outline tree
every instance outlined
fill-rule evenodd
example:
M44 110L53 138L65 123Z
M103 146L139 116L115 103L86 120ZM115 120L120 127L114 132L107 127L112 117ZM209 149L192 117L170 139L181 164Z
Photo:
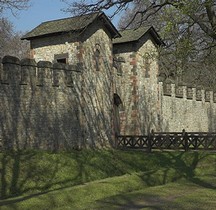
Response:
M15 32L14 29L13 25L7 18L3 17L3 12L7 10L11 10L9 11L15 16L17 11L27 9L29 5L28 4L30 0L0 0L0 57L2 57L8 54L14 56L16 56L20 58L26 57L28 55L29 43L26 41L21 41L20 39L23 33L19 32Z
M62 0L68 4L67 12L77 13L81 14L94 11L100 11L104 9L114 8L114 12L112 13L111 17L119 12L124 10L126 11L119 23L119 28L123 29L128 28L137 28L143 25L148 26L153 25L159 33L166 44L165 48L161 49L160 54L160 69L168 77L180 81L184 80L185 81L194 84L198 83L204 86L214 86L216 78L213 74L216 63L212 56L215 55L216 37L216 0L137 0L133 1L129 0L124 0L90 1L94 3L87 3L85 0L73 3L68 0ZM209 75L208 80L206 75Z
M29 43L30 42L21 40L21 38L23 34L20 32L15 32L14 29L13 24L6 18L0 18L0 57L2 57L6 55L10 55L15 56L20 58L20 59L28 56L30 47L29 48Z
M28 6L29 0L0 0L0 16L2 16L3 11L8 10L9 10L14 14L16 14L16 11L19 10L24 10L28 8Z
M214 39L206 34L198 25L193 23L189 17L185 15L180 11L176 10L176 8L169 6L162 9L153 15L143 22L145 26L154 25L159 32L166 44L166 47L161 49L160 54L160 70L168 77L177 81L175 82L183 81L194 85L198 84L200 85L213 87L215 86L216 76L214 72L214 67L216 64L215 60L211 58L214 54L216 41ZM139 27L141 21L139 15L131 22L136 12L142 10L143 5L139 2L135 2L133 8L128 11L121 19L119 25L120 28L125 28L131 21L130 27L134 28ZM192 25L189 27L187 26Z
M156 14L165 8L173 8L179 13L190 19L190 24L187 25L187 28L191 28L195 24L199 26L201 30L207 34L210 37L216 41L216 0L147 0L149 1L143 0L104 0L106 1L100 0L93 0L88 3L90 1L84 0L78 1L76 2L68 0L61 0L66 3L67 3L68 7L67 6L66 12L71 12L75 14L82 14L90 12L95 12L100 11L106 9L115 8L111 16L113 16L122 11L127 9L134 3L141 5L143 5L140 10L138 10L134 13L132 18L128 25L136 19L136 17L140 16L139 20L140 26L145 21L152 16Z

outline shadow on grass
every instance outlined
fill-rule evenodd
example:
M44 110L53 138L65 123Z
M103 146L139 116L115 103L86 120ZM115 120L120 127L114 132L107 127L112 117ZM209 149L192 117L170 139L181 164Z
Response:
M204 188L206 188L216 190L216 182L213 183L211 182L212 180L207 181L206 179L204 182L204 180L200 178L195 177L193 178L189 181L193 182L193 183L198 185Z
M143 173L140 177L143 181L148 186L162 185L167 183L176 181L180 179L184 179L192 181L194 180L194 183L197 179L197 170L200 166L199 165L202 161L206 164L203 169L204 174L210 171L216 174L216 167L215 169L211 162L212 160L206 161L211 155L210 153L200 152L179 152L174 151L170 152L156 152L145 154L145 158L147 158L143 164L141 164L140 160L135 158L127 159L127 160L120 156L116 157L123 162L128 161L124 164L134 167L137 172L141 171L147 173ZM215 155L214 157L215 161L216 161Z
M49 191L73 186L85 183L91 181L110 177L123 175L127 172L127 168L124 163L119 163L124 166L118 167L117 161L118 161L112 151L88 150L78 151L74 150L69 152L55 153L39 151L11 151L0 153L0 199L5 199L18 196L32 194L39 195Z
M57 189L71 186L82 183L82 181L76 177L76 166L69 167L68 164L75 164L73 160L77 160L74 157L75 152L72 153L71 158L72 161L66 162L63 157L59 154L42 152L43 151L13 151L9 152L0 153L0 159L1 163L0 174L1 181L0 186L0 199L4 199L27 194L34 194L39 195L54 189ZM67 172L61 172L65 170Z
M143 180L143 183L148 187L162 185L182 179L190 182L203 188L216 189L216 182L212 182L211 177L215 179L216 171L214 166L211 161L216 161L216 156L208 161L209 153L205 153L195 152L189 153L185 152L179 153L171 152L165 153L159 152L161 153L157 153L157 159L154 161L155 165L158 169L156 170L149 171L138 176ZM147 208L150 209L166 209L168 205L178 209L184 209L179 203L171 202L178 195L174 195L167 198L163 198L155 194L144 193L140 194L138 193L134 193L127 195L128 192L121 194L96 201L97 209L101 209L103 206L103 209L143 209ZM204 161L204 165L202 169L202 173L206 174L209 179L206 179L199 175L196 170L200 167L199 165L203 163ZM154 156L154 154L149 154L150 158L148 159L152 160L151 156ZM212 174L209 177L209 171Z
M124 210L128 209L132 210L145 209L160 210L165 209L167 204L171 202L171 199L167 198L163 198L160 196L153 194L149 193L145 193L139 194L141 193L136 193L132 196L124 195L116 195L118 196L108 198L103 200L97 201L96 206L93 206L94 210L98 209L102 209L106 210L110 209L117 210ZM179 204L175 204L175 207L173 204L173 207L180 209L182 208Z
M55 190L59 190L76 185L82 184L90 181L137 172L143 183L143 186L151 186L162 185L182 179L189 180L200 186L215 189L215 186L208 181L199 179L196 175L196 170L203 161L207 164L203 169L207 174L210 169L210 173L215 172L215 168L211 168L211 159L208 160L210 153L192 152L155 152L151 153L137 152L129 152L114 150L86 150L84 151L73 151L65 153L52 153L48 154L44 152L28 151L2 153L1 158L1 169L0 173L1 179L1 199L23 195L23 198L15 198L11 200L3 200L0 205L4 205L18 202L32 198Z

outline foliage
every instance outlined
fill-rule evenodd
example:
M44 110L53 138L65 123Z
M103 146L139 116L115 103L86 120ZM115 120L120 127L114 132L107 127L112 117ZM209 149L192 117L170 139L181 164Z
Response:
M99 11L112 8L114 12L111 15L111 17L122 11L126 11L121 19L119 25L120 29L131 28L136 28L142 26L142 25L147 26L153 25L159 33L166 44L165 48L161 49L160 56L160 67L161 73L165 75L165 78L175 80L177 83L182 81L195 85L207 86L215 89L216 74L208 74L214 72L213 68L216 64L216 61L211 59L216 50L216 2L213 0L147 0L108 0L104 1L96 0L90 2L88 1L78 1L74 2L69 0L61 0L67 3L67 8L65 11L77 14ZM207 74L208 79L205 78Z
M113 16L119 12L119 11L124 10L128 8L130 3L135 2L136 4L143 5L140 9L135 11L131 22L133 22L136 17L140 15L139 21L140 25L146 20L153 15L160 12L164 8L173 8L179 13L186 16L190 20L191 24L188 24L187 28L189 28L196 24L211 38L216 39L216 2L213 0L153 0L145 0L147 1L139 0L117 0L119 1L113 0L105 0L107 1L95 0L90 2L85 0L75 2L68 0L61 0L67 3L69 7L68 6L67 12L79 13L83 14L83 13L99 11L106 9L114 8Z
M214 55L216 41L206 33L199 25L191 19L189 14L195 11L197 15L203 12L203 9L201 9L204 5L197 6L197 1L191 1L178 8L171 5L167 5L154 14L149 16L146 20L142 20L142 16L138 16L133 21L134 14L138 11L144 10L145 5L144 5L139 1L134 3L134 7L130 11L123 16L120 22L120 28L124 28L130 23L131 23L130 27L136 28L143 24L146 26L154 25L159 32L167 46L160 51L160 72L165 75L164 77L168 79L175 80L175 82L185 82L195 86L198 85L208 87L215 88L216 75L214 72L215 60L209 59ZM151 1L146 1L150 5Z

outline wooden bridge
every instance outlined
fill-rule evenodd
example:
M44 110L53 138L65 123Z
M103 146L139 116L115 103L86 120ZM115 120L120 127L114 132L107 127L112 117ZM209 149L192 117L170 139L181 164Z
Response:
M116 138L117 148L126 149L144 149L148 151L151 151L152 149L167 150L165 149L172 150L186 150L184 151L193 150L215 150L216 152L216 132L185 132L185 129L181 132L154 132L153 129L149 135L118 135Z

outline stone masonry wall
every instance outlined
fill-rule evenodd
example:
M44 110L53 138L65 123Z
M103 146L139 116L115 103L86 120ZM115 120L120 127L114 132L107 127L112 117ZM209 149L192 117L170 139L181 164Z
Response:
M99 20L97 23L90 25L86 31L66 34L59 36L52 36L54 37L36 39L32 40L32 54L36 61L38 62L45 59L51 62L55 62L54 58L56 54L64 54L68 53L69 57L68 58L69 67L72 67L75 71L79 71L79 76L72 78L73 85L73 89L70 94L66 93L65 94L71 101L75 97L76 101L72 103L69 109L75 108L78 109L79 117L79 121L76 125L80 125L79 133L82 137L80 144L91 147L102 147L114 145L113 118L113 88L112 55L112 45L111 36L102 23Z
M66 34L61 37L44 38L40 41L36 39L32 41L32 54L35 59L25 59L21 60L7 55L0 63L0 147L4 149L14 148L18 149L27 148L36 148L56 150L61 149L68 149L84 147L107 147L115 145L114 134L131 135L141 135L149 133L151 129L158 131L181 131L185 129L189 131L215 131L216 119L216 93L201 89L158 82L158 58L157 49L151 37L146 35L141 41L124 44L112 45L111 35L99 20L98 23L90 25L87 31L77 34ZM55 63L55 54L68 54L68 64Z
M157 81L158 70L157 57L157 50L151 39L149 37L145 40L139 41L144 44L140 46L138 44L134 45L135 44L120 46L114 46L114 50L118 49L115 55L116 59L120 61L122 60L125 62L121 62L122 74L116 76L116 91L122 99L123 104L119 107L120 117L120 133L130 135L139 135L148 133L151 129L160 130L159 125L158 117L160 113L159 106L158 84Z
M60 149L74 148L81 147L101 147L114 145L113 116L113 85L112 62L112 42L109 34L100 22L88 28L88 32L79 37L79 42L69 43L55 44L48 46L53 41L45 38L41 43L36 40L32 41L33 52L35 60L24 60L20 61L16 58L10 57L3 58L2 73L2 78L0 86L1 109L0 114L0 144L4 147L27 148ZM69 53L69 64L52 63L55 54ZM27 83L22 81L27 79ZM49 61L40 61L45 59ZM9 81L7 83L7 76Z
M160 131L160 121L159 123L160 117L159 101L158 88L158 51L156 46L152 41L151 37L146 37L147 40L145 41L144 45L140 47L137 53L137 74L138 80L137 87L138 91L137 95L139 98L139 102L137 108L138 112L139 120L138 124L140 125L140 134L147 134L153 129L156 131Z
M20 60L14 57L7 56L3 58L1 66L0 99L0 147L4 149L14 148L19 149L25 148L60 149L76 148L82 146L83 141L81 121L81 114L78 97L79 93L78 86L74 87L74 81L79 80L81 73L75 71L75 67L61 64L52 64L49 62L42 61L37 63L33 60L28 59Z
M68 34L54 35L51 37L44 37L36 38L31 41L31 55L37 62L42 61L47 61L54 62L54 55L57 54L63 54L68 53L68 63L71 64L79 63L79 56L80 48L79 50L80 43L78 38L79 34L77 33L66 33Z
M157 50L151 37L145 37L145 40L140 40L141 46L137 43L130 43L114 46L115 58L114 56L115 76L115 92L120 96L122 103L118 108L119 116L120 120L118 133L122 135L139 135L148 134L153 129L156 131L161 131L180 132L184 129L191 132L197 132L201 131L206 132L216 131L216 93L212 91L184 86L176 86L170 83L167 84L158 82L158 75Z
M212 91L203 89L186 86L176 86L175 84L167 83L163 83L159 83L161 97L162 129L164 131L182 131L182 129L193 132L211 132L216 131L216 93Z
M82 91L82 97L84 105L83 111L84 113L85 129L85 133L88 137L86 140L88 144L97 144L98 147L105 146L114 145L113 118L113 83L112 60L112 42L110 36L103 27L99 21L98 24L95 24L88 28L88 33L92 35L85 34L82 38L82 51L83 73L82 78L83 82Z

